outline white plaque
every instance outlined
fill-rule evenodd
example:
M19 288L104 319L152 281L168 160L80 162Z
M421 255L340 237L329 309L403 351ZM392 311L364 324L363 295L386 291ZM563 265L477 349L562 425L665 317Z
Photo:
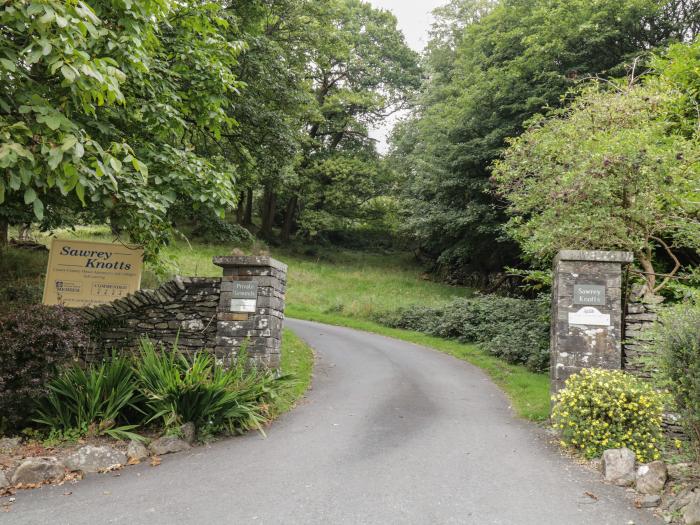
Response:
M607 326L611 326L610 314L602 314L597 308L591 307L584 307L576 312L572 312L568 314L569 325Z
M249 313L247 312L255 313L257 301L254 299L231 299L230 310L232 312L238 312Z

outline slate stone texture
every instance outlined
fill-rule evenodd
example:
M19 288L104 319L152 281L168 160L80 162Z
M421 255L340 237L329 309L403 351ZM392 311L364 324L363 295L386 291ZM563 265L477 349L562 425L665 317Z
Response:
M87 354L88 361L97 361L114 351L132 351L138 348L140 339L145 337L169 350L176 341L179 349L189 353L204 350L212 352L220 363L230 367L244 348L251 363L269 368L279 369L281 338L284 316L287 269L285 264L265 256L214 257L214 264L223 268L223 278L177 277L154 290L141 290L108 304L80 309L81 314L92 325L94 334L91 348ZM254 312L241 312L232 304L234 281L254 281L259 284Z
M585 368L593 367L619 370L622 366L622 266L632 261L632 254L627 252L615 252L564 250L555 258L553 288L551 338L551 360L550 364L551 388L553 394L560 390L569 376ZM606 288L605 305L595 307L601 314L610 315L610 325L606 326L569 324L569 314L578 312L584 305L574 305L574 285L602 285Z

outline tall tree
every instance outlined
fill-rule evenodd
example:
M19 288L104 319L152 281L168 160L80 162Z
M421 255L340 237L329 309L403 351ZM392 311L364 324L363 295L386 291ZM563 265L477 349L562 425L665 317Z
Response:
M379 10L360 0L334 0L314 4L315 38L308 50L307 70L314 104L309 108L305 139L294 179L290 180L284 190L285 209L282 233L286 239L299 221L303 233L312 234L333 227L333 217L348 219L362 215L361 202L382 194L386 186L386 171L381 167L374 143L369 137L369 129L405 105L409 96L418 86L420 75L416 54L406 44L403 34L397 29L395 17L389 11ZM354 185L358 193L357 206L337 206L339 176L344 182L341 186L345 188Z
M559 106L562 96L581 79L591 75L621 76L637 56L675 40L682 40L697 29L698 8L696 4L662 0L619 0L595 4L581 0L552 2L516 0L507 0L495 6L478 2L460 2L457 9L446 11L453 18L441 22L444 26L463 30L460 37L444 38L445 31L437 31L426 57L428 79L411 119L395 135L396 162L405 176L404 225L420 246L446 272L464 280L472 271L485 274L517 262L518 248L503 234L502 225L506 219L501 202L493 197L489 180L491 163L501 155L507 137L517 136L523 129L523 122L544 108Z
M673 122L667 115L698 96L698 92L682 82L668 82L682 71L693 76L700 48L696 45L693 52L695 65L682 59L691 58L677 47L669 58L658 63L664 69L660 78L648 77L643 84L629 83L606 88L596 85L587 87L569 107L530 121L526 132L513 141L493 171L499 190L509 203L508 212L512 216L506 228L522 247L527 257L536 264L548 266L558 250L575 247L594 249L619 249L632 251L641 266L648 293L658 292L681 267L678 249L700 249L700 206L698 196L700 177L700 120L697 114L681 112L681 120ZM658 280L657 249L672 263L669 272Z
M0 224L20 217L61 221L61 207L86 210L92 217L110 220L115 231L124 230L132 241L145 246L150 256L169 238L168 210L179 197L195 195L197 203L221 213L234 203L233 170L229 162L209 150L209 145L235 123L227 111L239 86L232 70L244 45L231 34L231 21L218 2L151 0L137 2L31 0L5 5L0 17Z

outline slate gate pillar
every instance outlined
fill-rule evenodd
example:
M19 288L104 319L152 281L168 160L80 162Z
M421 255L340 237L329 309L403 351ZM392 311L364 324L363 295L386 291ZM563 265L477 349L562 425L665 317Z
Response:
M225 256L213 258L213 263L223 268L220 299L217 315L217 328L215 354L227 366L234 362L242 346L245 345L250 360L269 368L279 368L286 285L287 265L267 256Z
M555 257L552 293L551 340L550 344L551 356L550 366L551 390L553 394L563 387L568 377L584 368L620 369L622 365L623 312L622 307L622 266L633 261L633 254L628 252L563 250Z

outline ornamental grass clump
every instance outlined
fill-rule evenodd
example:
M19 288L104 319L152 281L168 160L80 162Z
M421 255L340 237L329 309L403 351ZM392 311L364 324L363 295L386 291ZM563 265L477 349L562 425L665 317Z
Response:
M640 463L659 459L662 436L661 422L665 395L656 391L650 384L619 370L584 369L584 370L568 378L564 387L553 399L555 403L552 415L554 427L560 431L562 444L576 449L589 459L601 456L606 449L628 448L634 451Z

